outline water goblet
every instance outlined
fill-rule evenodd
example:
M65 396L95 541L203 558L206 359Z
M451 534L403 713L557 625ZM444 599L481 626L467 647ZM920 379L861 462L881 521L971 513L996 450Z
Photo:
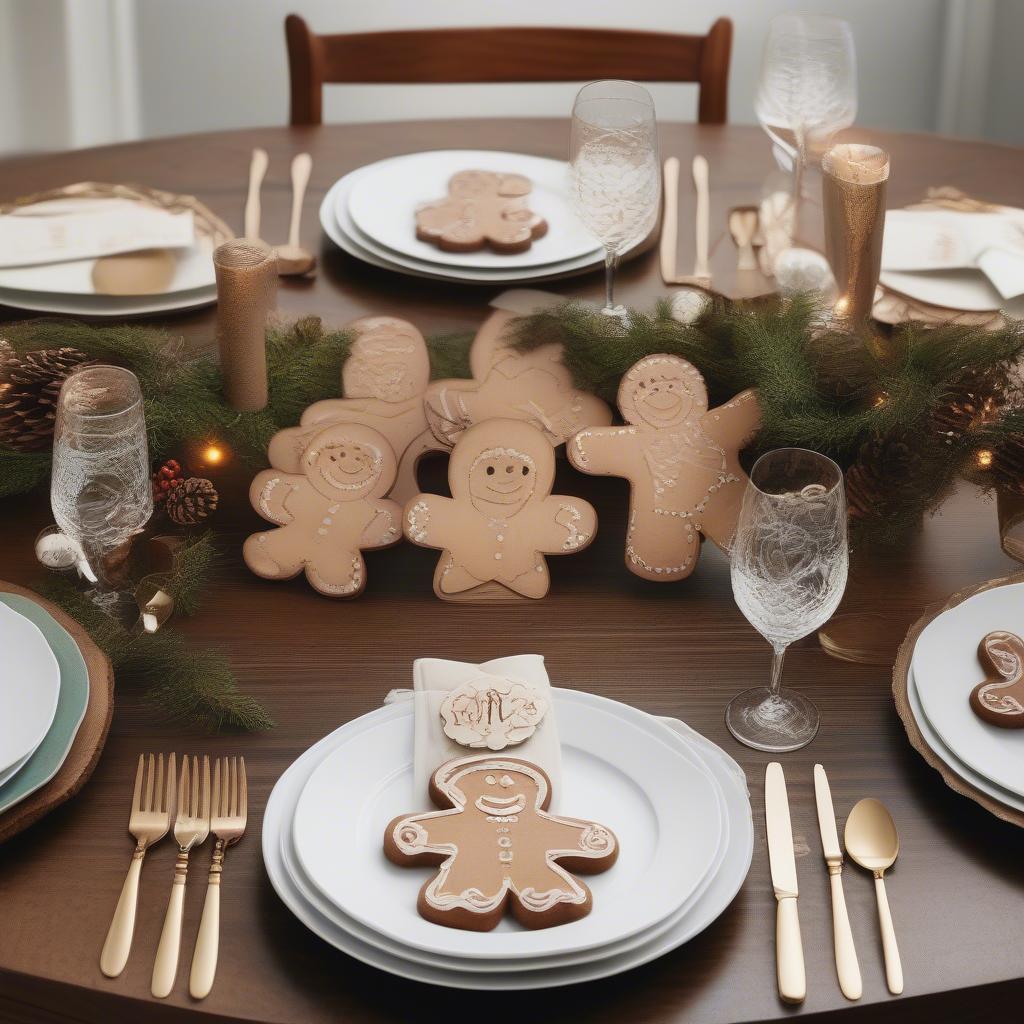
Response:
M743 615L771 645L773 653L770 684L745 690L733 699L726 710L726 725L737 740L756 749L778 753L798 749L812 741L819 727L819 714L812 702L799 693L781 686L784 656L788 645L818 629L833 615L843 595L848 575L847 513L842 471L831 459L806 449L786 448L765 453L752 467L730 553L733 594Z

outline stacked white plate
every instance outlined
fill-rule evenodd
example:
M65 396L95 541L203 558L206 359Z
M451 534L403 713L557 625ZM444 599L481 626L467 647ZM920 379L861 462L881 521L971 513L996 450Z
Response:
M374 266L422 277L485 284L543 280L586 271L603 264L603 248L576 218L570 203L567 165L564 161L499 151L451 150L410 154L379 161L345 175L330 188L320 207L320 221L327 236L344 251ZM446 197L449 179L460 171L477 169L525 175L533 185L527 204L547 220L548 231L524 253L502 255L485 248L475 252L447 252L416 237L415 212L420 205Z
M491 933L466 932L430 923L416 914L417 893L432 869L397 867L383 856L385 826L398 814L430 809L422 794L413 793L413 702L392 704L346 724L309 749L279 779L268 802L263 823L263 855L270 880L283 901L308 928L345 954L394 974L440 986L487 990L544 988L572 984L620 973L668 953L702 931L726 909L747 876L753 845L751 810L743 772L723 751L678 721L655 718L628 706L583 692L553 690L563 759L563 780L551 810L602 822L617 833L620 857L607 873L586 877L593 894L593 912L577 922L531 932L507 918Z
M908 680L908 700L924 739L940 759L959 776L995 800L1015 810L1024 812L1024 729L1008 729L990 725L975 715L969 703L970 692L987 675L979 662L978 647L983 637L994 630L1006 630L1024 637L1024 584L1013 584L984 591L941 613L923 630L916 643Z

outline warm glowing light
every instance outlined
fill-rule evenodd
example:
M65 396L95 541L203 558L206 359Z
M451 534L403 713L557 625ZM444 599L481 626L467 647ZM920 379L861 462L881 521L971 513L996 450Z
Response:
M840 316L844 315L848 312L850 304L849 297L843 296L836 301L834 305L834 312Z
M979 467L983 468L987 468L991 466L993 461L993 452L990 450L980 450L976 456L976 460Z
M888 397L886 393L882 392L877 395L873 403L874 408L878 408L885 405Z
M210 444L202 451L202 460L209 465L218 465L224 460L225 454L223 448L216 444Z

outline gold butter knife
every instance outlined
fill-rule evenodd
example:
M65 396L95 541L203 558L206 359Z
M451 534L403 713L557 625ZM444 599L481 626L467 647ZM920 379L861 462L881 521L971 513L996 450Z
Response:
M841 990L848 999L857 1000L862 996L862 980L847 911L841 877L843 858L836 827L834 810L827 776L822 764L815 764L814 769L815 798L823 852L830 878L834 941L836 967Z

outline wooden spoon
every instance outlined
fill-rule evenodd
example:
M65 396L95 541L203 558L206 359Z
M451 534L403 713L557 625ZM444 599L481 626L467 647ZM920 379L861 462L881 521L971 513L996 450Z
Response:
M252 154L250 166L248 191L244 214L244 235L248 238L259 239L261 215L261 208L260 191L269 161L267 151L256 147Z
M733 208L730 212L728 220L728 227L733 240L737 247L737 271L758 270L758 263L753 244L759 225L759 209L755 206L739 206Z
M292 191L292 206L288 242L284 245L277 247L278 274L282 276L307 274L316 266L316 255L299 245L299 232L304 196L311 173L312 159L308 153L298 154L293 160L291 167Z

